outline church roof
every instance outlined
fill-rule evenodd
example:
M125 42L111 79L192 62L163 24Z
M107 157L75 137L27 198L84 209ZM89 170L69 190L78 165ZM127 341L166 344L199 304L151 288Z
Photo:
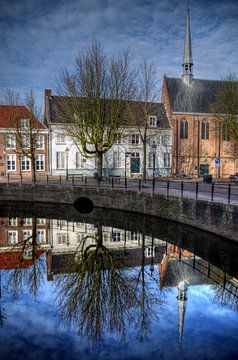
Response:
M171 106L173 112L190 113L212 113L212 105L215 101L217 92L221 88L225 81L219 80L212 80L194 79L190 85L185 84L182 78L172 78L166 77L169 97Z

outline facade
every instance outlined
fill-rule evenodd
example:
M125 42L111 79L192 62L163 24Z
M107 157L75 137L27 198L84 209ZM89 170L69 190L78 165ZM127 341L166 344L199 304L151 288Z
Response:
M209 173L217 177L226 177L238 171L238 151L237 146L229 137L225 128L218 120L212 112L212 106L215 101L217 92L223 85L225 81L194 79L193 74L193 63L190 30L190 16L188 8L186 19L186 30L183 65L182 63L183 73L182 78L171 78L164 75L162 93L162 100L166 108L167 114L173 130L173 158L172 173L176 175L182 173L198 177Z
M64 128L65 124L60 121L59 112L60 103L63 98L56 96L52 96L51 90L45 90L45 123L49 130L49 173L53 175L74 175L93 176L96 171L96 164L94 158L87 158L82 155L80 144L75 145L70 137L65 133ZM103 176L117 176L138 177L142 176L143 170L143 145L140 138L138 127L130 125L130 120L124 119L122 128L118 132L116 140L112 147L104 154L103 163ZM147 167L146 172L149 177L153 175L153 168L156 176L168 176L171 174L172 154L172 131L168 121L164 105L160 103L153 103L151 106L151 113L148 117L148 129L149 139L146 150L147 156ZM133 101L133 106L134 116L142 116L138 110L140 104ZM153 151L156 146L156 152Z
M33 116L25 106L20 106L0 105L0 176L5 178L8 177L20 176L24 177L32 177L32 165L30 157L26 156L28 152L30 155L30 134L33 134L35 150L35 155L36 175L46 175L48 168L48 129L36 119ZM24 144L24 151L20 146Z

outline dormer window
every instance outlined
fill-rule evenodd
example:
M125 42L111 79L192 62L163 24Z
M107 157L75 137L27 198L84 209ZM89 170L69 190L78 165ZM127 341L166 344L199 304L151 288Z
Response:
M153 115L154 116L149 116L149 118L148 123L150 127L156 127L157 125L157 116Z
M29 129L30 124L30 120L28 119L21 119L21 129Z

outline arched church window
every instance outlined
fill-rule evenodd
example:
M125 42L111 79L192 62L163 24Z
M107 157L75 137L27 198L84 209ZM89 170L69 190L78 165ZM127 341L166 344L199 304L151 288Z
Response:
M203 119L202 124L202 139L204 140L208 140L209 138L209 124L207 120L205 119Z
M181 119L180 124L180 138L183 139L188 139L188 121L185 119Z

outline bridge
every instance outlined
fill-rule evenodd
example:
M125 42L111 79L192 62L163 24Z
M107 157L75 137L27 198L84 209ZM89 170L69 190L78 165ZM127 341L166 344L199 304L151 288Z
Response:
M238 241L238 186L234 184L217 182L210 184L194 181L149 180L143 183L141 179L137 180L114 179L100 181L95 179L89 178L85 179L76 177L63 177L55 178L51 177L39 178L37 182L33 183L29 180L24 179L13 179L10 181L1 181L0 186L0 200L5 201L32 202L42 203L73 204L78 200L78 204L86 199L90 199L96 208L113 209L126 211L158 217L175 221L205 230Z

